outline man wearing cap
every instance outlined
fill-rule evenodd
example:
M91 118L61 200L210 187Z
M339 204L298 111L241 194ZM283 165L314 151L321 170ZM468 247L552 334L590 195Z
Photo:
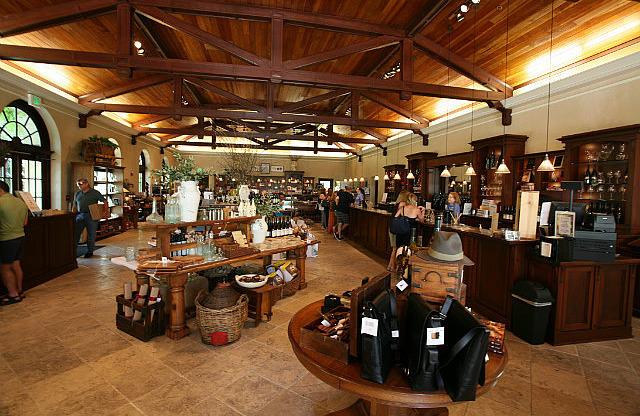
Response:
M76 243L80 239L83 229L87 228L87 252L84 256L86 259L92 257L95 247L96 234L98 227L98 220L93 219L90 212L89 206L101 202L105 201L104 196L98 191L90 187L87 178L82 178L77 180L77 185L79 189L74 195L73 208L73 212L79 212L76 218L75 233ZM108 218L108 204L104 202L103 209L102 218Z

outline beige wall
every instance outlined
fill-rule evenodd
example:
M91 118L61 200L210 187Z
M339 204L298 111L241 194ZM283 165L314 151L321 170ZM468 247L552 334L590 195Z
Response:
M513 124L505 128L500 124L499 112L485 107L473 113L473 135L471 131L471 114L466 114L450 120L447 132L444 122L425 129L430 136L430 145L423 147L420 137L409 135L389 143L388 157L383 157L378 149L369 149L363 152L363 162L358 164L356 156L344 159L307 156L298 159L298 170L304 170L306 176L329 178L341 181L344 177L365 176L371 185L375 174L383 175L382 165L401 163L406 164L405 155L422 151L437 152L441 155L471 151L469 142L506 133L528 135L526 153L543 152L547 147L547 122L548 88L546 84L538 89L517 95L507 100L506 107L513 108ZM162 158L167 157L174 163L170 152L161 155L155 141L139 137L136 145L131 145L131 134L136 134L134 130L103 116L89 117L88 128L78 128L78 114L89 111L75 102L64 99L42 87L26 81L0 69L0 105L4 106L18 98L26 99L28 92L42 96L43 107L39 110L47 124L52 141L52 207L66 208L66 195L75 192L69 161L81 161L80 142L94 134L114 138L121 147L122 161L127 179L137 186L137 173L138 155L145 148L148 152L150 169L160 168ZM552 82L548 150L557 150L563 147L556 139L565 135L638 123L640 103L640 54L637 53L572 77ZM199 166L223 170L214 154L195 156ZM288 157L262 155L261 162L284 166L284 170L291 170L291 162ZM383 182L379 181L379 189L382 196Z

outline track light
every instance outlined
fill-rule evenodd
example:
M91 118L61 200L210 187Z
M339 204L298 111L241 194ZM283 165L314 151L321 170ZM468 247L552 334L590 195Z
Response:
M460 10L462 13L466 13L469 10L469 6L466 4L464 4L460 6Z
M134 40L134 46L136 49L140 49L142 46L141 42L136 40L135 42Z

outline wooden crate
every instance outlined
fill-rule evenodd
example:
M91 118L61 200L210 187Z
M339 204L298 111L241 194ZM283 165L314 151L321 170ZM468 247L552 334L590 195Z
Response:
M349 363L349 343L334 339L330 337L314 331L315 328L325 319L321 317L305 325L301 328L300 339L300 343L301 347L306 348L335 359L344 363ZM339 307L334 309L328 313L342 312L346 312L351 309L344 307Z
M117 328L145 342L156 336L164 334L165 330L165 326L164 301L161 300L151 305L139 305L130 300L124 298L124 295L116 296L117 305L116 324ZM124 312L124 306L129 306L135 311L141 311L142 317L139 321L134 321L130 318L125 317ZM134 297L138 292L133 292Z
M449 263L429 261L416 256L412 256L409 261L411 281L411 291L420 294L426 301L443 304L447 296L451 296L460 301L462 293L461 289L462 269L463 266L456 263Z

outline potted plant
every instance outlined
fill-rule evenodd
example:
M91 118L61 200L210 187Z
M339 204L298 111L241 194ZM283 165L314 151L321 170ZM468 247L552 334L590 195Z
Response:
M174 154L177 162L177 166L170 166L166 165L159 169L152 170L153 174L161 179L166 187L170 188L174 183L179 182L178 191L178 195L181 213L181 222L193 222L197 220L197 216L200 199L200 193L197 187L198 182L202 179L209 176L210 169L197 168L196 163L193 157L184 158L178 153Z
M251 226L251 230L253 237L253 241L256 245L264 242L268 229L268 225L264 218L275 214L280 208L279 204L273 202L273 196L268 194L258 194L253 199L256 209L256 214L261 216L261 218L254 220Z

